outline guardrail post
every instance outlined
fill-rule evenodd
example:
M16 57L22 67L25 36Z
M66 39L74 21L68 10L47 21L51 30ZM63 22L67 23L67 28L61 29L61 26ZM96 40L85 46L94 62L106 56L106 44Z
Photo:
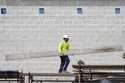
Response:
M31 77L30 73L28 73L29 79L28 78L28 83L32 83L32 75Z
M94 80L93 79L93 76L91 68L89 71L90 75L90 81Z
M81 83L82 79L82 70L80 69L82 69L80 65L78 66L80 66L79 71L78 79L78 83Z
M39 82L42 83L42 81Z

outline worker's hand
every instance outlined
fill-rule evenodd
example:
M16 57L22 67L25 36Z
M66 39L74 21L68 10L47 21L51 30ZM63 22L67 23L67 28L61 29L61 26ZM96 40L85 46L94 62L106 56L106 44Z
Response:
M59 53L60 56L63 56L65 54L63 53Z
M60 54L60 56L63 56L65 54Z

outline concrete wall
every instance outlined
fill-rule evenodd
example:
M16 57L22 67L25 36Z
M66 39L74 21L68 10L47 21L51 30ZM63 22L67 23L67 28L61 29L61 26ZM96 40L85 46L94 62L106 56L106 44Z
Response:
M84 6L124 6L125 4L125 0L93 0L95 1L91 0L0 0L0 5L15 6L79 6L77 5Z
M96 6L92 7L82 7L83 9L83 15L79 16L78 14L77 16L76 9L78 7L45 7L45 15L39 15L38 12L38 8L40 7L19 7L9 6L8 8L7 6L8 14L4 16L0 16L0 20L1 26L0 24L1 34L0 45L2 49L6 49L2 52L7 53L23 52L28 51L37 51L46 49L51 50L56 50L57 45L63 34L67 34L69 35L71 40L72 48L91 48L107 46L118 45L122 45L123 43L123 34L125 23L124 18L125 18L124 14L125 14L124 8L123 6L119 7L121 8L121 13L119 16L115 15L114 10L115 12L115 7L109 7L111 6L104 7L100 7Z
M13 55L15 53L19 53L36 52L56 50L57 49L57 45L61 38L63 34L67 34L69 35L71 40L70 41L73 49L80 48L80 49L89 48L95 48L99 47L121 45L124 47L125 36L124 32L125 32L124 26L125 28L125 6L79 6L83 8L83 15L77 15L76 10L77 6L65 6L67 7L61 6L0 6L2 7L6 7L8 11L6 15L1 15L0 18L0 47L1 65L1 69L17 69L26 71L43 72L56 72L58 71L59 63L59 59L58 57L54 58L49 58L33 59L25 60L9 61L5 61L5 55L9 54ZM91 57L91 55L72 57L71 61L71 65L76 63L79 59L83 59L87 64L124 64L124 60L122 58L122 53L118 52L119 53L111 53L94 55L94 57ZM40 7L44 7L45 9L45 14L43 15L39 15L38 12L38 8ZM115 15L115 8L117 7L121 8L121 14L119 15ZM103 58L97 55L103 55L104 58ZM107 55L112 55L110 56L105 56ZM107 62L104 61L107 60ZM115 56L118 55L120 56ZM114 58L113 60L111 59Z

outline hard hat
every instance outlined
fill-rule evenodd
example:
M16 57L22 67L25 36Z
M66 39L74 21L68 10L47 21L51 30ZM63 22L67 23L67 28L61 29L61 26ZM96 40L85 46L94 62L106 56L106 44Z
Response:
M67 35L63 35L63 38L67 38L68 40L69 36Z
M85 65L85 62L82 60L80 60L76 63L79 65Z

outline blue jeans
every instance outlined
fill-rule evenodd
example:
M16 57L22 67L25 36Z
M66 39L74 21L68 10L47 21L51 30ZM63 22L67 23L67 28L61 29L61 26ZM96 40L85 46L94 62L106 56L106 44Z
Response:
M61 62L59 72L66 71L67 71L68 66L70 62L70 60L68 56L69 55L62 55L64 56L60 56Z

